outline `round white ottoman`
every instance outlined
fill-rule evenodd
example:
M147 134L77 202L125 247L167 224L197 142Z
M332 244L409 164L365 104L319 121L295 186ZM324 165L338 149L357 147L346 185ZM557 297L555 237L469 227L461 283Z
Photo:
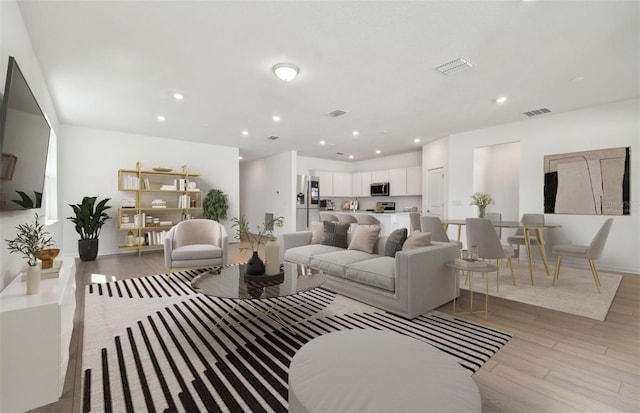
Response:
M426 343L398 333L375 330L346 330L323 335L305 344L293 357L289 371L289 389L288 398L289 412L481 412L481 398L476 384L467 372L449 355Z

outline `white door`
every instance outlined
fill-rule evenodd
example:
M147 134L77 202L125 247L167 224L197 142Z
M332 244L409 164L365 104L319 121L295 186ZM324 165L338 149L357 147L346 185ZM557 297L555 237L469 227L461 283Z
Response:
M426 203L427 207L426 211L426 215L439 216L442 220L444 211L444 168L435 168L427 171L427 198Z

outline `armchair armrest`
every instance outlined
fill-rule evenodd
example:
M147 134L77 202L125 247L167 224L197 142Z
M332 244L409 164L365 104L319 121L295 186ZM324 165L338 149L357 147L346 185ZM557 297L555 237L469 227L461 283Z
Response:
M284 256L284 252L288 249L300 246L307 245L311 244L312 232L310 231L299 231L297 232L287 233L279 235L279 241L281 245L280 254L280 259L282 263Z

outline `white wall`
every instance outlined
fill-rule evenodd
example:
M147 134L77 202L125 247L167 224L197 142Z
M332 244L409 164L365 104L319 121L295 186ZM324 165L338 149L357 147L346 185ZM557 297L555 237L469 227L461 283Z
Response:
M56 112L39 64L32 47L31 42L18 7L14 0L1 0L0 5L0 81L3 89L9 55L15 57L31 89L54 130L59 130L59 124ZM34 212L44 215L44 209L27 211L0 211L0 238L2 245L0 249L0 291L4 288L18 273L25 265L25 261L20 255L8 253L5 240L15 238L15 229L17 225L32 221ZM46 227L56 241L61 240L61 227L59 223L55 223Z
M449 139L449 178L448 189L449 195L448 218L461 219L475 214L475 210L469 204L469 198L473 191L473 155L476 147L519 141L521 145L520 190L519 195L520 215L525 212L544 213L543 192L544 183L543 160L545 155L607 148L631 146L631 153L638 153L640 138L640 100L634 99L560 114L546 116L453 135ZM640 236L640 221L638 217L640 210L640 156L631 156L631 216L614 216L614 223L603 255L597 264L602 268L640 273ZM588 244L604 220L604 216L588 215L568 215L548 214L544 216L547 222L562 225L561 229L549 230L547 236L548 246L570 240L576 244Z
M113 218L107 221L100 235L99 254L110 254L119 252L118 245L124 243L125 231L117 230L116 220L118 208L122 199L131 197L131 193L117 191L118 169L135 169L137 160L141 162L141 168L147 170L157 166L168 167L180 172L181 165L187 165L189 171L200 174L196 181L204 196L212 188L220 189L228 195L230 207L228 214L229 220L223 223L230 235L233 235L230 218L239 215L239 179L238 148L227 147L162 138L81 127L64 125L59 136L59 179L61 183L59 190L62 207L60 213L61 219L71 215L72 211L68 204L79 204L84 196L99 196L99 200L106 197L111 198L108 214ZM71 221L64 219L63 228L64 250L77 256L77 242L79 238Z
M520 217L519 210L519 199L515 195L519 194L520 158L520 142L513 142L476 148L474 154L474 192L490 193L496 204L486 207L486 212L498 212L502 214L502 219L519 221Z
M277 234L296 231L296 207L295 203L296 173L296 151L290 151L281 154L249 162L243 162L240 166L241 187L240 192L242 203L240 212L247 220L252 230L258 225L263 226L265 213L273 213L275 217L280 216L284 217L284 227L275 227L273 233Z

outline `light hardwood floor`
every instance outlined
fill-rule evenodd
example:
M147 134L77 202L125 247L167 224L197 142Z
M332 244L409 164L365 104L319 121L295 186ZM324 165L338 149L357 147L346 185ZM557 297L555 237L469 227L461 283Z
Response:
M513 339L473 375L481 393L484 412L640 412L640 275L623 274L623 278L606 320L602 322L542 308L491 297L488 321L474 315L464 316L470 320L512 333ZM114 275L118 279L165 273L162 253L148 253L141 256L129 255L102 256L91 262L77 261L77 307L70 349L70 359L62 398L58 402L33 410L33 412L81 412L81 364L84 304L84 287L92 274ZM230 262L246 262L249 252L239 250L239 244L233 244L230 249ZM440 307L441 312L452 313L452 303ZM467 297L463 289L461 306Z

